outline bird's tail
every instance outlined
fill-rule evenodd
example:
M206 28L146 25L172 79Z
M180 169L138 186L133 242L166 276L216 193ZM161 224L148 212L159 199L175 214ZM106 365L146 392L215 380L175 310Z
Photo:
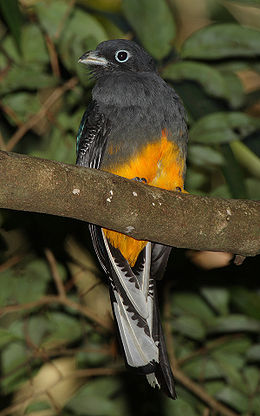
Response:
M154 332L153 336L155 343L158 338L159 357L159 362L155 367L155 371L151 374L146 375L148 381L154 388L155 386L153 384L156 380L159 388L166 393L169 398L175 399L177 398L174 384L174 380L169 360L163 331L162 326L160 319L158 303L156 290L155 288L154 299L154 321L156 322L155 327L158 328Z
M118 248L113 247L103 233L103 237L110 264L110 293L114 314L124 353L126 365L137 372L145 374L147 379L151 386L160 388L170 397L175 399L176 395L174 387L174 381L168 357L159 314L155 279L151 277L151 268L152 244L149 242L140 254L134 267L131 267Z

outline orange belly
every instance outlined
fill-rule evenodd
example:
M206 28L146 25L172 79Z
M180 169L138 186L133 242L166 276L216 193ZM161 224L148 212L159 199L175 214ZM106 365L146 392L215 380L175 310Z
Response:
M145 178L148 185L170 190L175 190L178 186L183 191L183 183L184 161L180 152L177 144L168 140L164 132L160 140L147 145L136 155L132 157L123 164L118 166L112 166L104 170L123 177L131 179L136 177ZM131 266L134 266L139 254L146 245L148 241L137 240L114 231L103 229L105 235L113 246L119 249Z

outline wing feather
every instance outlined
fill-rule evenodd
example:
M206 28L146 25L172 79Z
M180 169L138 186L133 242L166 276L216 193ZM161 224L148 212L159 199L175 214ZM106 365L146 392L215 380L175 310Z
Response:
M137 320L133 319L134 315L135 314L128 311L122 298L117 291L115 293L115 299L116 301L113 306L124 351L127 363L129 366L138 368L148 366L154 361L158 361L159 356L158 349L151 336L146 333L138 324Z
M83 115L80 125L77 137L77 157L76 164L83 166L97 169L100 167L106 146L108 136L110 132L110 122L105 117L99 110L98 105L93 101L92 101Z
M151 325L153 310L150 298L148 301L148 282L144 291L144 285L140 286L138 279L133 272L131 268L120 252L111 245L103 233L103 239L111 266L111 274L113 283L111 286L112 296L111 296L114 312L124 351L127 364L132 367L138 368L142 368L146 367L146 371L150 372L156 362L158 363L159 355L159 349L152 336ZM146 266L144 266L143 272L149 281L150 265L150 261L148 261ZM152 250L149 247L148 251Z
M116 249L109 243L103 232L103 237L105 245L113 270L117 276L119 285L123 289L117 288L122 295L122 289L125 293L127 297L128 301L133 307L137 313L147 320L148 315L146 298L143 292L140 287L138 280L132 271L126 260L125 260L120 251Z

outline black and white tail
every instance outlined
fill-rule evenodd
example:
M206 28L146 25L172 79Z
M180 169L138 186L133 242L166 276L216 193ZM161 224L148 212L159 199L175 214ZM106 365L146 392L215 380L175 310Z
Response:
M126 365L140 373L144 374L151 386L160 388L171 398L176 399L173 376L168 358L159 314L156 287L156 279L160 278L164 271L171 248L156 244L148 243L140 254L134 267L131 267L118 249L113 247L100 228L90 224L90 229L95 249L101 264L109 277L112 306L125 357Z

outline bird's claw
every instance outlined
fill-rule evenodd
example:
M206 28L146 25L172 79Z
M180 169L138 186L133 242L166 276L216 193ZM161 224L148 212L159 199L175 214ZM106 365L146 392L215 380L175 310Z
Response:
M142 183L147 183L147 182L146 178L134 177L136 178L133 178L131 179Z

